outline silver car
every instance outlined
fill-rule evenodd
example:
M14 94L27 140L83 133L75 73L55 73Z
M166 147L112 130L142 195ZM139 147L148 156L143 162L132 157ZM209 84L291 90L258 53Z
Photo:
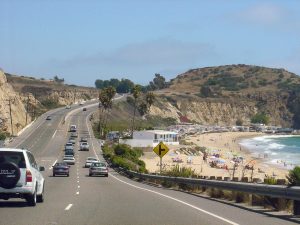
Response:
M70 155L65 155L63 159L63 162L67 163L69 165L74 165L75 163L75 157Z
M98 162L98 159L93 157L88 157L85 164L85 167L88 168L90 167L92 163L97 162Z
M90 167L89 170L89 176L98 175L105 175L103 176L108 177L108 168L106 163L102 162L93 162Z

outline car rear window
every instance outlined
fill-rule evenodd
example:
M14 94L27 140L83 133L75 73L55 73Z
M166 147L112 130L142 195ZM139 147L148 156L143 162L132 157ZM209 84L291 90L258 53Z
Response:
M93 166L98 167L106 167L106 164L104 163L93 163Z
M23 152L16 152L4 151L0 151L0 163L7 162L11 162L16 164L20 168L26 168L26 165L24 156Z

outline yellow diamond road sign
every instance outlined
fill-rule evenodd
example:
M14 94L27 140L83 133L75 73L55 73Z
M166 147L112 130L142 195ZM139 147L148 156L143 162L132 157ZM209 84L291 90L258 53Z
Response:
M160 142L153 150L161 159L169 150L169 148L162 142Z

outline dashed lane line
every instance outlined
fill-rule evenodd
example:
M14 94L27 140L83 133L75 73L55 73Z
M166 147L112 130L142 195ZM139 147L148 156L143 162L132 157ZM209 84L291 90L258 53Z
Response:
M71 210L70 209L73 205L74 204L70 204L65 208L65 211Z

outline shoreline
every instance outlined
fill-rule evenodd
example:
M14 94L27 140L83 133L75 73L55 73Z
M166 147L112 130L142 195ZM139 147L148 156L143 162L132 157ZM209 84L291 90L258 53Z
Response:
M164 168L168 170L177 165L191 168L198 174L202 176L212 176L233 177L233 168L235 164L233 160L237 158L242 158L242 160L234 170L234 176L240 179L243 177L253 178L257 178L262 181L267 177L273 177L277 179L285 179L288 172L287 168L281 168L277 165L267 163L264 159L253 157L253 152L245 147L240 145L240 141L266 135L262 133L250 132L224 132L220 133L207 133L187 136L184 140L192 145L170 146L170 152L164 156L163 161ZM159 172L159 158L152 152L146 152L141 159L146 163L146 167L149 172ZM203 161L203 154L195 155L191 155L189 150L195 149L197 147L206 147L208 154L208 160ZM222 160L222 165L213 168L210 163L215 160L215 155ZM253 171L249 169L245 169L246 165L253 166ZM174 158L180 159L180 162L175 161Z

